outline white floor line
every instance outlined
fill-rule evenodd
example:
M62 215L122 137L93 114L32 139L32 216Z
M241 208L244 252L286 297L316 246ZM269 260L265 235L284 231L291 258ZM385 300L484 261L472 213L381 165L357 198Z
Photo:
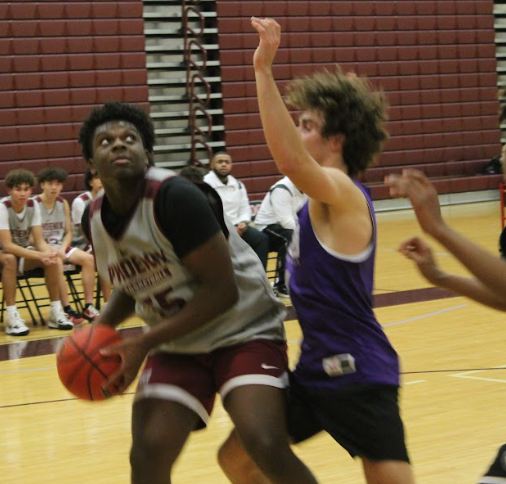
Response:
M40 371L55 370L56 368L56 366L52 367L42 368L20 369L5 371L0 371L0 374L11 374L25 372Z
M506 379L497 379L475 376L468 376L480 372L487 371L487 369L479 369L477 370L473 370L465 372L462 372L450 375L448 376L459 378L470 379L493 382L506 383ZM506 365L503 365L495 367L493 369L506 368Z
M461 305L460 305L444 309L434 312L422 315L412 318L410 318L406 320L396 322L384 324L381 326L385 327L402 324L410 322L440 314L450 311L462 308L467 306L467 304L463 304Z

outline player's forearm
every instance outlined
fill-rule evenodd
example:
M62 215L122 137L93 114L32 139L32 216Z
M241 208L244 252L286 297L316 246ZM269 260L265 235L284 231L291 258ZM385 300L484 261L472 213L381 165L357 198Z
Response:
M297 165L302 162L305 157L305 151L295 125L287 109L276 84L270 69L265 68L260 70L255 70L257 93L262 124L266 140L271 153L280 172L288 175L297 169Z
M118 326L122 322L135 314L135 300L129 296L117 290L113 290L106 306L100 313L99 317L95 321L95 323L105 324L114 327Z
M3 245L2 250L5 253L14 255L18 258L22 258L36 260L42 260L42 253L41 251L24 248L14 243L11 243Z
M469 271L491 291L496 294L503 294L506 300L506 261L493 255L474 243L463 237L448 226L446 226L437 232L430 234L436 239L460 261Z
M474 300L489 307L503 311L506 311L506 297L503 295L492 291L477 279L469 278L451 274L444 273L440 279L435 283L440 287L451 290L458 294Z

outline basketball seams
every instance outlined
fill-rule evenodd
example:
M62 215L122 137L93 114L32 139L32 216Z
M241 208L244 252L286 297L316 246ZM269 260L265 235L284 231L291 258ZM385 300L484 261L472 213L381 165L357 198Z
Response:
M58 355L57 363L63 368L68 365L67 369L59 372L62 383L69 389L75 387L76 395L82 398L94 401L110 397L119 393L117 384L112 387L113 392L104 392L100 385L107 381L109 377L121 362L121 357L105 357L100 354L101 349L115 343L122 342L122 336L112 327L113 334L109 334L104 330L91 326L87 332L84 328L83 333L79 331L70 335ZM93 342L94 334L97 341Z
M87 372L86 379L88 394L91 400L96 400L93 390L92 380L95 371L99 373L103 378L106 382L109 378L109 375L103 371L103 370L98 364L98 363L93 360L89 360L90 364L90 367ZM108 360L102 357L100 361L106 361ZM105 395L102 389L100 389L101 395ZM117 391L119 387L114 386L115 390Z

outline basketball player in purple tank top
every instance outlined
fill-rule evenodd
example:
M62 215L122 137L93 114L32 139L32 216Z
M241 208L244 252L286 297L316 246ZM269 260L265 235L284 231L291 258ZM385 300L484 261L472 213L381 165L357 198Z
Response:
M413 484L414 480L405 444L404 432L398 404L399 376L399 359L375 317L372 306L376 228L372 202L366 188L353 179L372 164L380 153L387 134L382 126L387 116L383 94L374 91L366 80L351 74L324 71L296 81L289 87L287 101L300 112L298 127L294 124L275 83L271 67L280 42L280 27L274 20L253 18L252 24L259 34L260 42L254 56L254 63L261 120L268 145L279 170L310 198L298 214L298 229L294 233L287 261L290 294L303 334L300 359L292 375L288 408L289 432L294 442L301 442L321 431L326 431L354 457L360 456L367 484ZM249 459L233 432L220 451L220 462L230 481L236 484L271 483Z

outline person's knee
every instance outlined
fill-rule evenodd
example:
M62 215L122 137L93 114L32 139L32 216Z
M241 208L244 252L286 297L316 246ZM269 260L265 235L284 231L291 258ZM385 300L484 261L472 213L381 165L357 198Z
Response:
M233 434L224 442L218 450L217 460L220 467L231 483L258 482L262 482L258 476L262 475L260 470Z
M220 467L224 470L225 474L227 474L231 471L235 472L236 464L238 464L241 457L242 453L236 454L235 447L235 443L231 442L231 438L228 438L219 448L217 454L217 460Z
M2 261L2 267L3 267L2 271L11 274L15 274L17 271L17 259L14 255L10 254L3 254Z
M54 264L48 265L43 266L44 272L46 276L58 278L63 278L64 277L63 268L63 263L61 259L60 258L56 258L56 262Z
M133 441L130 454L130 461L132 468L142 468L146 466L156 466L157 460L162 459L167 465L170 454L166 446L170 443L170 439L162 429L157 430L150 426L146 426L145 428L137 432L133 436Z
M94 270L95 266L94 256L91 254L84 252L83 251L82 259L80 265L84 268Z
M248 453L255 462L266 472L276 474L285 460L286 455L291 453L288 436L284 434L270 432L266 432L264 428L260 430L252 432L247 435L241 437L243 443ZM247 466L247 458L241 462L243 466Z

